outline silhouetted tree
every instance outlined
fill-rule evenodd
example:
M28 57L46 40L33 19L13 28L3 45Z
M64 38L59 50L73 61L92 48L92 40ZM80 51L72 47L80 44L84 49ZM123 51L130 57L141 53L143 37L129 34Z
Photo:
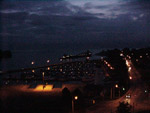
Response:
M133 107L129 104L124 102L120 102L119 106L117 108L117 113L131 113L131 108Z
M62 91L62 104L64 108L65 112L66 113L68 113L71 108L71 103L72 99L70 91L69 92L68 88L64 88Z

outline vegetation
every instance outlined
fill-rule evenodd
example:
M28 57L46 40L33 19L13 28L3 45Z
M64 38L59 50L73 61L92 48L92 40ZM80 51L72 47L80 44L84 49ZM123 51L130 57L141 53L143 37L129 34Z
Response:
M132 106L129 104L124 102L120 102L119 106L117 108L117 112L115 113L131 113Z

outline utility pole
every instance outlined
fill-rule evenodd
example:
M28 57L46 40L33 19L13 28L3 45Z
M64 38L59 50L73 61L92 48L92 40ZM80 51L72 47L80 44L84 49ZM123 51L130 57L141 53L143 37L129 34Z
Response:
M74 113L74 100L72 98L72 113Z
M120 97L120 86L119 88L119 99Z
M113 99L113 88L111 86L111 93L110 91L111 95L110 93L110 99Z

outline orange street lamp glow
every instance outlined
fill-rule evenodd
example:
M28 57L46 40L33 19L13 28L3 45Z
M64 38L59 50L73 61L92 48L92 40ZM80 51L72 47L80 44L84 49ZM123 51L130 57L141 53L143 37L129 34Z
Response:
M132 80L132 77L130 75L129 79Z
M50 67L48 67L47 70L50 70Z
M74 99L77 100L78 98L78 96L75 96Z
M33 65L34 63L32 60L31 64Z
M34 71L36 70L32 70L32 73L36 72Z
M109 67L112 65L108 64L108 68Z
M115 87L118 88L118 84L116 84Z
M111 66L110 69L113 69Z
M122 52L120 55L121 56L123 56Z
M53 85L39 85L34 89L32 90L38 92L45 91L52 91L53 87Z
M91 101L94 103L92 104L95 104L95 100Z

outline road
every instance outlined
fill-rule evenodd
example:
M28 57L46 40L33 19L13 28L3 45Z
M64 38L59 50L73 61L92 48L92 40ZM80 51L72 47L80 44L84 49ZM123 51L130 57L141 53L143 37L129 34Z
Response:
M149 94L145 92L145 87L146 87L144 83L140 78L141 78L141 76L134 66L130 60L126 59L126 64L128 68L129 75L132 77L131 80L131 86L130 88L125 95L115 100L105 101L103 101L87 109L87 113L115 113L117 109L117 107L119 104L119 102L123 102L124 101L129 103L129 104L133 106L132 111L133 113L141 110L150 110L150 96ZM131 95L131 98L128 98L127 100L126 95L129 94Z

